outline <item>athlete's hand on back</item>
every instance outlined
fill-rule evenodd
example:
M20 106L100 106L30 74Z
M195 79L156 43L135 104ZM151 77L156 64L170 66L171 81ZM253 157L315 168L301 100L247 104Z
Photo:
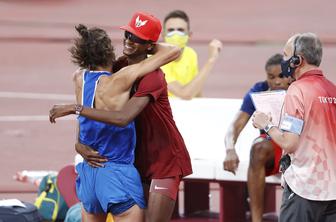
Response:
M104 167L104 163L108 161L108 159L100 155L99 154L98 152L90 147L85 145L78 142L75 144L75 148L76 152L82 156L84 160L86 160L90 166L95 167Z

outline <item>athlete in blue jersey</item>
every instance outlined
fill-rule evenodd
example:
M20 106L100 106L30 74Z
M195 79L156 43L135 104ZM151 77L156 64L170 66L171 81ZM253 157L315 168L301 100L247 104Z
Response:
M134 122L129 123L126 127L119 127L92 120L82 116L78 116L79 126L79 142L95 148L100 154L105 156L108 160L104 168L94 168L90 166L85 161L75 166L79 176L76 186L77 194L82 203L85 210L90 213L95 213L110 212L114 215L119 215L136 205L141 209L145 208L145 204L140 177L137 171L133 165L134 159L134 150L136 139ZM98 83L101 77L106 77L111 76L111 73L106 71L95 71L87 70L83 72L82 97L82 105L88 107L94 107L95 103L95 96Z
M134 122L131 123L124 127L120 127L103 123L101 122L95 121L83 116L78 116L80 126L79 137L79 142L95 148L98 152L109 160L115 163L126 164L132 164L134 161L134 148L136 141ZM106 71L93 71L87 70L83 72L82 96L82 100L81 104L86 107L94 107L96 90L100 78L103 77L111 76L111 73Z
M78 141L93 148L108 160L103 168L94 168L85 161L76 166L79 175L76 186L77 195L83 204L84 212L84 221L105 221L107 212L112 212L115 221L143 221L144 215L142 210L145 206L140 177L133 164L134 160L135 136L134 121L130 122L128 125L120 127L98 122L81 116L78 118L79 128ZM136 80L157 69L161 66L177 58L181 52L178 48L165 44L155 44L149 41L142 44L152 51L154 55L136 64L128 66L111 75L115 63L115 57L111 41L104 30L97 28L87 29L83 24L76 27L80 37L75 40L75 44L70 50L74 63L82 68L74 72L74 78L77 103L87 107L109 110L120 110L129 99L131 87ZM56 105L50 112L50 117L54 116L52 111L58 107ZM55 122L53 118L49 118L51 122ZM80 108L76 111L80 113Z

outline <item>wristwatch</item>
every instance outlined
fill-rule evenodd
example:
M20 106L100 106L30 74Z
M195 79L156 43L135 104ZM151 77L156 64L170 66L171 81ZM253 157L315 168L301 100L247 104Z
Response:
M83 110L83 106L79 104L76 104L75 107L75 113L76 115L80 115L82 110Z
M268 135L268 133L272 127L275 127L275 125L271 123L267 124L265 128L263 129Z

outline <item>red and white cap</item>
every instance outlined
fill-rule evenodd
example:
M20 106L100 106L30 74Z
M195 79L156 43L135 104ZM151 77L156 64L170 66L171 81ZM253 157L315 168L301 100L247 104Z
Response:
M162 26L160 20L152 15L144 12L136 12L133 16L130 22L125 26L121 26L120 28L129 32L144 40L149 40L155 42L158 40L162 29Z

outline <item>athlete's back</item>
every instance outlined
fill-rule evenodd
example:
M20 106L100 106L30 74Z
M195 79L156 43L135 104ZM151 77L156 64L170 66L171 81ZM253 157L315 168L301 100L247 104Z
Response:
M89 119L83 116L78 116L79 126L79 141L84 144L90 146L109 159L109 161L128 164L133 163L134 159L134 151L136 138L135 131L134 122L129 123L126 127L119 127ZM97 99L97 91L100 79L104 77L111 78L111 73L104 71L84 71L82 74L82 80L81 104L86 107L96 108ZM102 106L103 103L99 102Z

